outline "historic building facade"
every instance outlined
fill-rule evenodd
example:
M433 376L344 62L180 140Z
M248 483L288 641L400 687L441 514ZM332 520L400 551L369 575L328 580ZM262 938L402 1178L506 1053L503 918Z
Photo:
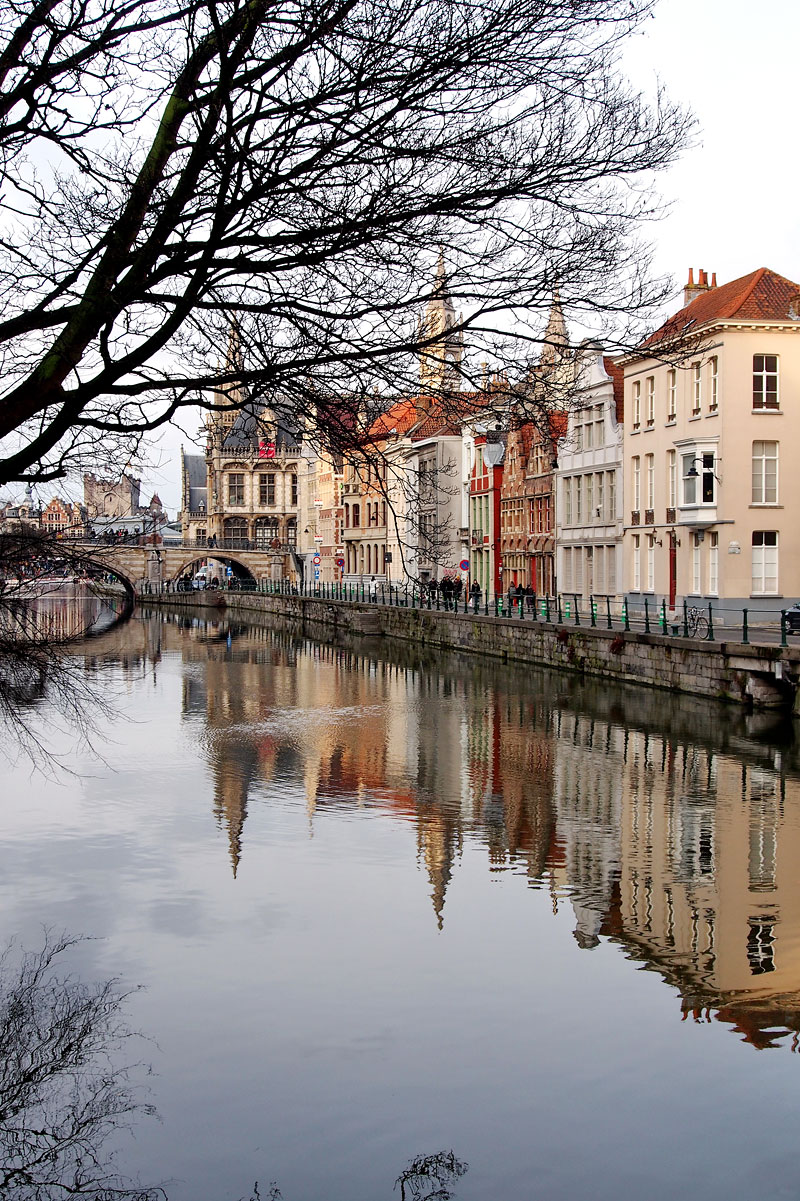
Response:
M302 575L297 555L301 478L305 478L303 452L295 437L278 423L270 410L248 411L247 407L239 410L231 408L214 411L207 424L205 456L182 453L182 538L200 548L233 550L256 549L274 552L270 572L275 578L298 578Z
M690 274L682 309L638 350L624 359L625 587L630 598L650 597L673 613L683 604L719 607L718 620L741 621L741 608L775 613L800 596L800 527L795 519L800 503L800 477L791 465L800 434L800 410L794 400L800 392L800 286L764 267L720 287L702 271L697 285Z
M594 346L583 349L580 377L574 402L568 416L566 434L559 449L556 492L558 498L556 531L558 580L561 592L616 603L623 580L622 565L622 499L623 371Z

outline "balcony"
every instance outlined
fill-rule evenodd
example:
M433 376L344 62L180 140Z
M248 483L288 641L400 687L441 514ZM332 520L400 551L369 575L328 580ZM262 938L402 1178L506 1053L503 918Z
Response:
M259 453L259 447L245 446L220 448L221 457L225 459L251 459L263 464L280 461L283 466L287 458L298 458L302 449L298 446L276 448L274 455L270 456Z
M654 525L654 509L645 509L644 523L647 525Z
M482 545L484 538L484 534L482 529L473 529L471 533L471 543L473 546Z
M640 513L637 509L637 511L632 511L631 516L631 525L638 526L640 523Z
M673 507L668 507L666 510L666 523L670 524L674 524L676 521L676 509Z

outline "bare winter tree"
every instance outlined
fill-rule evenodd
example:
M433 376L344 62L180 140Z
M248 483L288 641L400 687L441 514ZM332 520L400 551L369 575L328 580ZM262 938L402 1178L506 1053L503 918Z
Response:
M483 359L496 355L522 379L539 343L556 279L565 305L595 329L605 318L638 315L663 292L647 282L647 255L634 239L637 222L656 211L649 190L652 173L669 163L688 139L690 120L659 96L649 107L618 71L619 44L648 17L652 0L8 0L0 15L0 166L4 211L0 259L0 349L4 395L0 417L0 482L53 480L125 443L130 454L142 437L193 405L282 403L299 426L314 420L332 442L352 440L368 401L419 390L418 356L441 341L417 316L447 280L459 349L445 365L472 383ZM242 353L236 364L224 353L233 319Z

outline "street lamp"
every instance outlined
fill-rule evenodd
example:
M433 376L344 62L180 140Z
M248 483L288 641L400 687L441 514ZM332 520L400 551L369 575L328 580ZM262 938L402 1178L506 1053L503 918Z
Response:
M686 478L698 479L701 473L697 470L696 463L702 463L704 471L709 469L720 484L722 479L716 472L715 467L721 463L721 459L717 458L712 451L700 456L695 456L692 460L692 465L686 473ZM710 464L706 465L705 459L710 459Z

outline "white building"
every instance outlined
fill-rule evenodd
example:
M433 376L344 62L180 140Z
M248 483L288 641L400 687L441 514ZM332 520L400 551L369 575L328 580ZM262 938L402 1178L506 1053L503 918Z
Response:
M593 598L602 606L608 598L613 607L620 599L623 583L622 561L623 529L622 465L623 457L623 372L595 346L588 346L583 353L580 382L568 418L567 434L560 446L558 455L556 522L557 576L561 593Z

